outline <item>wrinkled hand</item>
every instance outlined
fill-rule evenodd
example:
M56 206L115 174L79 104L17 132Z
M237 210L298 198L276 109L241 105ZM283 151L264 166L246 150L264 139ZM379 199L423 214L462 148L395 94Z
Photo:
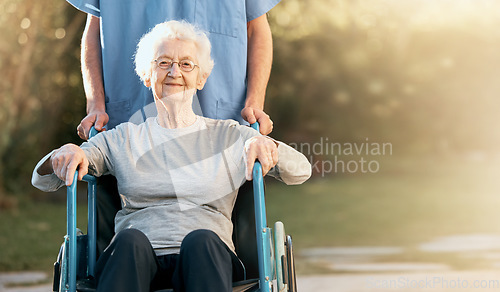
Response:
M252 180L254 164L257 158L262 166L263 177L267 174L269 170L277 164L278 160L278 146L274 141L267 137L261 136L251 138L245 143L246 163L246 180Z
M54 151L50 158L53 171L61 180L65 181L67 187L73 183L73 178L76 170L78 169L79 173L78 176L78 180L82 180L83 176L88 173L88 167L89 163L87 159L83 150L79 146L72 144L67 144Z
M245 120L251 124L256 123L254 122L259 122L259 126L260 132L263 135L268 135L273 129L273 123L269 115L268 115L263 111L259 109L251 107L246 107L241 111L241 115L243 118Z
M109 118L108 114L104 111L93 111L88 114L80 123L77 128L77 132L79 137L84 140L88 140L91 127L94 126L97 131L100 132L106 130L104 127L108 122Z

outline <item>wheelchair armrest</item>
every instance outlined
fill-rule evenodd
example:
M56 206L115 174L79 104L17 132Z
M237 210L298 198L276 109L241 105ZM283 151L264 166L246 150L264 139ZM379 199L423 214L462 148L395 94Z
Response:
M70 186L67 187L67 230L68 250L69 254L68 259L68 266L69 270L68 281L72 288L76 284L77 262L76 264L77 254L77 193L78 171L75 171L73 182ZM88 274L93 276L95 267L96 257L96 187L97 181L95 177L90 175L85 175L82 180L88 183L88 263Z
M267 226L265 204L264 187L262 167L260 162L256 161L254 165L253 172L254 201L256 226L257 244L257 249L259 269L259 280L261 284L261 291L270 291L270 287L272 279L272 265L270 257L271 251L270 253L271 234L270 230ZM257 122L251 125L255 130L259 131L259 124Z

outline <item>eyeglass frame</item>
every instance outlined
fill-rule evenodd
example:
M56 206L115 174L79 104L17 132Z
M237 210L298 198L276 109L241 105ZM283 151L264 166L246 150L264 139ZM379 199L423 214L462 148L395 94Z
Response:
M162 68L158 63L158 61L161 59L156 59L151 62L154 62L158 68L165 70L169 70L173 67L174 63L178 63L176 64L178 65L180 70L184 72L192 72L195 68L196 67L200 68L198 64L195 64L192 60L188 59L178 60L180 61L175 61L171 60L171 65L167 68ZM182 62L184 62L185 61L193 64L193 68L192 69L188 71L182 68L183 67L179 64ZM165 58L163 59L168 60L170 60L171 59Z

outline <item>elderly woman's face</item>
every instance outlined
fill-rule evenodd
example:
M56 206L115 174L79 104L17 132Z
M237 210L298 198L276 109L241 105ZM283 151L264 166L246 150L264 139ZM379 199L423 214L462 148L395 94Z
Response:
M206 76L200 77L198 63L196 57L197 50L195 44L190 41L186 41L175 39L162 41L156 48L155 60L152 64L150 78L145 79L146 86L152 86L153 93L155 97L160 99L173 96L184 91L193 91L202 89L206 81ZM194 69L190 71L189 65L195 64ZM171 67L167 66L171 63Z

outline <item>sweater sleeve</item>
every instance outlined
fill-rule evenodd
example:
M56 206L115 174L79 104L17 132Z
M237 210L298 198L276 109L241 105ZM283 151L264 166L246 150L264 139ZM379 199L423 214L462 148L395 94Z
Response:
M110 158L112 149L118 145L114 142L116 138L116 131L115 129L98 134L87 142L85 142L80 146L84 152L89 162L89 166L88 170L89 174L93 175L98 177L107 174L114 174L114 166Z
M45 192L52 192L57 190L61 187L65 185L63 181L58 178L54 173L46 175L40 175L37 170L48 160L54 151L52 151L40 160L35 167L32 176L32 185L37 188Z
M310 178L312 172L311 165L304 155L290 146L280 141L267 137L278 143L278 162L267 174L289 185L301 184ZM253 129L247 126L236 125L238 128L242 136L244 141L256 136L260 136L260 133Z
M312 171L311 165L307 159L304 155L288 145L282 142L278 141L278 162L275 167L271 169L269 174L282 181L288 185L292 185L301 184L310 178Z
M120 133L114 130L110 130L99 134L94 137L87 142L85 142L80 146L84 152L89 162L88 173L95 176L99 176L114 172L114 167L110 158L111 149L116 138L120 138ZM41 190L47 192L54 192L66 184L60 179L53 173L46 175L40 175L38 172L39 168L47 161L55 150L53 150L38 162L32 174L32 185Z

